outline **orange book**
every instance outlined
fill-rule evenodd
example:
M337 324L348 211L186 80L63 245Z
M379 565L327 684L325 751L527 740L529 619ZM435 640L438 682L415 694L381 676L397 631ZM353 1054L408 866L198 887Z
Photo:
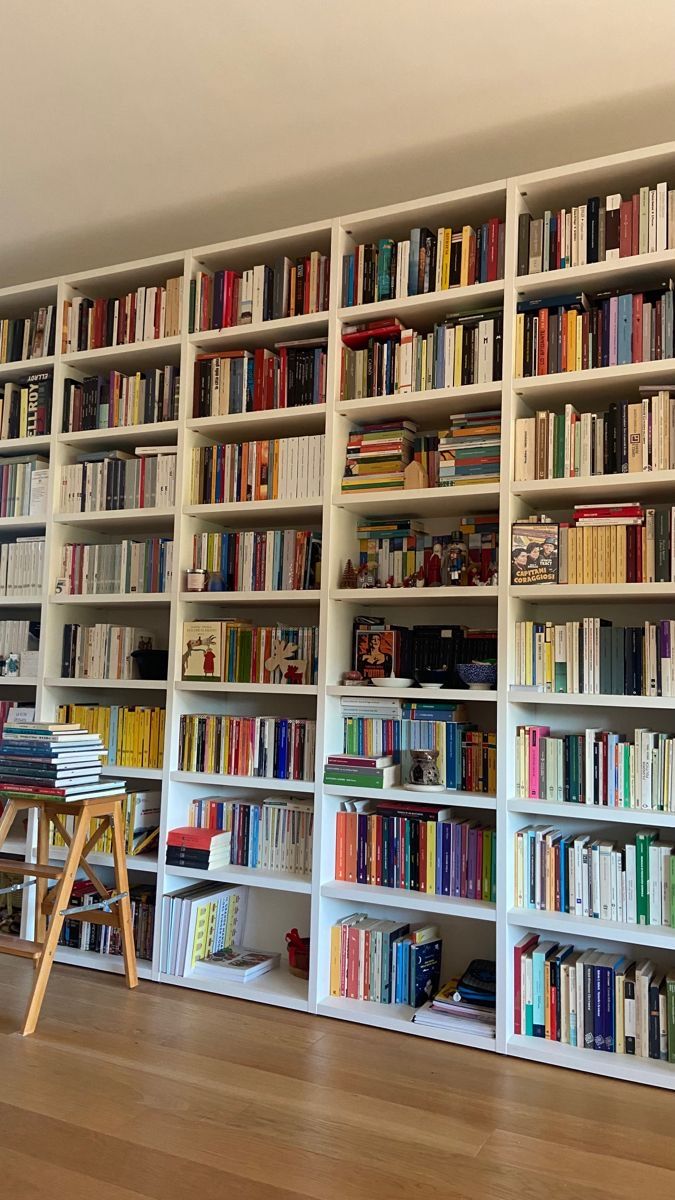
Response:
M336 845L335 868L335 876L336 880L346 880L346 819L348 815L345 811L338 811L336 814Z
M357 851L358 817L358 813L345 813L345 824L346 828L345 833L346 842L345 855L345 879L349 882L357 882Z

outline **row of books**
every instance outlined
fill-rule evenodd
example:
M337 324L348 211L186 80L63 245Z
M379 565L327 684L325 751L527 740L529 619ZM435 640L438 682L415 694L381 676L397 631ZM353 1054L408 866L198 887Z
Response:
M538 411L535 416L515 419L514 479L519 480L574 478L619 473L667 470L675 468L675 395L666 388L640 387L641 401L620 400L610 405L606 413L578 412L572 404L566 404L563 412Z
M79 462L61 467L57 506L60 513L107 511L141 508L171 508L175 502L176 448L166 447L140 447L133 453L118 450L105 452L100 457L89 454L81 456Z
M240 886L204 883L189 886L162 898L160 970L163 974L182 977L200 973L194 969L210 958L241 942L246 923L248 888Z
M340 919L330 930L330 995L385 1004L406 1003L417 1009L439 988L441 967L442 941L437 926L413 926L403 921L371 918L364 912L355 912ZM409 962L404 966L399 945Z
M359 802L343 801L336 817L335 879L349 882L492 902L496 901L496 831L469 820L452 820L452 810L436 805L410 805L397 801L381 801L356 808Z
M183 284L182 276L165 280L164 284L149 286L143 285L123 296L92 299L81 295L64 301L62 348L63 354L162 338L179 336L181 329L182 292Z
M57 706L56 721L68 723L77 723L87 731L98 735L102 742L108 748L107 765L114 766L161 769L163 765L165 722L165 709L160 706L88 704L65 704Z
M542 691L569 694L655 696L675 697L675 620L647 621L641 626L614 626L610 620L594 617L561 623L518 621L515 627L515 661L514 682L516 687L536 688Z
M363 680L412 678L422 683L432 683L439 687L466 686L457 673L457 666L463 662L496 660L497 631L459 626L420 625L410 628L389 623L382 617L361 614L353 619L353 668ZM421 711L425 703L412 702L412 711Z
M393 587L399 587L413 576L425 582L436 579L430 560L435 553L440 560L438 581L443 585L469 586L489 582L496 572L499 522L497 513L458 518L457 529L446 533L427 533L422 522L404 518L373 518L357 523L358 548L358 586L386 585L390 580ZM459 562L459 572L450 569L451 545L461 542L468 552L466 560Z
M60 945L104 956L123 954L121 931L117 928L77 919L65 918L59 941ZM146 961L152 961L154 934L156 898L155 890L144 885L136 885L130 888L130 903L134 944L137 958ZM89 880L77 880L73 886L69 907L87 907L99 902L101 898Z
M314 684L318 676L318 626L259 626L237 619L220 621L192 621L183 623L181 679L196 682L207 680L237 683L285 684L290 686L303 683Z
M198 355L195 361L192 417L199 418L320 404L326 401L327 338L297 342L277 343L276 352L269 349L237 350Z
M55 340L56 314L54 304L40 307L27 317L9 318L0 318L0 363L35 359L54 354Z
M620 193L588 198L586 202L567 209L546 210L543 217L532 218L528 212L519 215L517 275L574 267L641 254L660 252L675 246L675 193L665 181L653 187L646 185L625 200Z
M161 791L140 792L132 791L126 793L122 802L124 825L124 842L126 854L133 856L147 852L156 840L159 832L161 797ZM108 827L98 838L96 844L96 853L113 854L113 837L112 828ZM50 845L57 847L65 847L67 842L54 825L50 825ZM70 837L74 834L76 817L64 813L61 817L61 823ZM90 822L89 837L93 836L97 831L100 821L99 817L92 817Z
M310 530L252 530L217 533L207 532L193 535L192 569L206 570L210 579L218 578L226 592L240 591L314 590L320 586L321 564L321 534Z
M7 721L26 724L32 724L35 719L35 709L34 705L18 705L15 700L0 700L0 737L1 737Z
M272 266L260 264L244 271L228 270L211 271L203 267L190 282L189 303L189 329L191 333L279 319L324 311L329 307L330 259L318 251L313 251L308 255L300 257L294 261L282 255Z
M501 409L487 411L466 413L451 416L448 429L439 433L438 454L438 487L459 486L476 483L498 483L500 476L501 428Z
M576 952L572 944L560 944L551 940L540 941L539 935L528 933L514 948L514 1032L586 1049L675 1062L675 973L664 969L648 959L633 962L622 952L601 952L591 948Z
M35 677L37 673L37 651L39 647L40 631L40 622L26 619L12 619L8 620L0 620L0 660L6 660L11 656L20 659L20 668L17 673L23 676Z
M153 636L148 630L136 627L98 622L92 625L67 623L63 627L61 673L62 678L99 679L132 679L138 677L132 655L137 651L152 648Z
M19 457L0 459L0 517L5 518L24 516L44 517L46 513L49 460L36 454Z
M657 831L636 832L635 841L618 846L612 839L596 839L587 834L567 835L555 827L529 826L515 833L514 903L520 908L567 913L576 917L646 926L672 926L675 922L675 855L673 846L657 841Z
M184 833L216 835L225 852L223 865L240 865L254 869L289 872L305 877L311 876L314 814L313 801L308 798L267 797L261 801L244 799L222 800L216 797L207 797L192 802L189 813L189 827Z
M634 729L634 742L628 742L626 734L597 729L587 729L581 733L567 733L539 725L517 726L515 785L517 798L583 804L600 807L675 812L675 739L667 734L640 728Z
M67 378L64 383L64 405L62 429L65 433L108 428L114 428L176 420L178 416L180 371L175 365L127 374L116 370L100 375L87 377L82 380Z
M247 717L222 716L217 714L187 714L181 716L178 753L179 769L188 772L271 778L300 781L313 781L316 738L316 723L313 719L265 716Z
M627 502L615 505L575 506L572 522L554 523L544 516L512 524L511 582L520 586L540 583L593 584L672 582L675 577L675 556L672 551L675 532L675 507L644 508L639 502Z
M590 297L583 293L519 302L516 320L514 373L517 378L668 359L674 355L674 314L673 285L671 281L651 291Z
M340 401L408 392L413 392L486 383L502 378L503 313L501 309L484 309L449 317L426 334L407 328L396 318L354 326L342 332Z
M52 393L52 375L46 371L29 375L24 379L15 383L8 381L0 386L0 439L15 439L49 435L51 431Z
M193 449L190 489L190 503L204 504L275 499L313 499L322 496L324 464L324 434L290 438L250 441L237 444L215 445Z
M396 241L391 238L382 238L376 243L357 244L352 252L344 255L342 263L342 305L350 306L406 297L501 279L504 273L504 221L495 217L475 228L465 225L454 231L449 227L440 227L436 233L425 227L411 229L409 238Z
M14 597L18 598L35 596L41 593L43 581L45 540L44 536L18 536L14 542L3 542L0 546L0 596Z
M118 543L65 543L62 548L55 590L57 594L81 595L166 593L171 589L173 565L173 539L164 537L152 537L145 539L126 539Z

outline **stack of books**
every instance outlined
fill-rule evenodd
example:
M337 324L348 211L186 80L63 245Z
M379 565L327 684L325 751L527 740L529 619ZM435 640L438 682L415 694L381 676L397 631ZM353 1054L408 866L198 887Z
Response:
M183 277L174 277L157 286L142 286L119 298L98 298L94 300L79 294L71 300L64 300L61 353L67 354L77 351L101 348L106 346L127 345L135 342L177 336L181 330Z
M50 373L44 372L29 375L24 379L15 383L8 381L0 387L0 439L13 439L47 435L51 434L52 378Z
M168 832L167 838L166 861L168 866L207 871L224 867L230 863L230 854L231 832L189 827L176 828Z
M489 1038L495 1038L496 996L496 977L495 962L488 960L473 960L461 978L454 978L445 983L429 1002L425 1004L414 1014L413 1021L418 1024L439 1028L446 1028Z
M675 537L675 506L647 508L637 501L626 501L618 504L575 505L572 522L553 522L545 515L512 525L512 583L522 585L539 583L592 584L675 582L675 556L672 550Z
M342 918L331 928L330 995L387 1004L400 1003L419 1006L439 987L442 949L442 940L436 927L412 927L406 922L369 918L368 913L356 912Z
M675 246L675 191L664 181L653 186L645 185L626 199L619 193L588 198L586 203L556 210L545 210L543 217L533 218L528 212L519 215L517 275L582 266L591 263L662 251Z
M54 354L56 319L55 305L48 305L37 309L30 316L15 318L8 317L0 318L0 363L6 363L34 359Z
M107 375L85 377L82 381L68 378L64 381L63 433L144 424L174 420L178 418L179 369L173 365L128 375L114 369Z
M400 782L400 768L391 755L375 756L352 754L337 754L328 756L324 770L324 784L346 787L367 787L375 790L397 786Z
M344 476L342 482L342 492L347 493L369 490L401 490L404 485L404 470L413 457L415 437L417 427L413 421L398 420L366 425L349 435Z
M499 483L500 473L501 418L500 409L482 412L461 414L451 418L449 429L439 434L439 486L446 487L477 483Z
M251 351L240 349L200 355L196 357L193 396L193 417L201 418L325 403L326 383L327 338L276 344L276 352L264 347Z
M192 974L197 963L226 948L240 945L245 927L248 896L248 887L208 883L201 883L187 887L164 897L162 903L162 939L160 963L160 973L183 977Z
M221 979L242 983L247 983L280 966L280 954L276 952L259 951L242 947L227 946L222 949L215 951L204 960L200 960L195 964L194 973L197 978L216 980Z
M271 266L260 264L241 272L230 269L211 271L203 267L190 282L189 305L189 331L194 332L242 325L325 311L328 307L330 275L330 259L317 250L294 261L282 256Z
M243 591L312 590L319 587L321 559L321 533L309 530L277 529L195 533L193 537L192 568L207 571L210 580L219 576L224 592Z
M4 799L30 799L49 798L74 801L93 797L122 794L125 790L124 780L101 778L101 758L106 754L106 748L97 735L89 733L78 724L40 723L25 724L14 720L7 720L0 739L0 796Z
M128 706L91 704L68 704L58 706L56 716L58 721L80 723L88 732L98 734L108 749L108 765L161 769L163 762L165 719L165 708L139 705Z

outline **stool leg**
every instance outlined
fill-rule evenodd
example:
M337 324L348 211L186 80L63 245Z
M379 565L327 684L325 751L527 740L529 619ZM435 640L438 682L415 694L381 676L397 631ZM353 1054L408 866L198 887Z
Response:
M39 877L36 881L35 941L44 942L46 934L47 924L46 917L42 911L42 905L48 889L48 880ZM49 855L49 818L43 810L38 811L37 863L43 865L47 864Z
M128 988L137 987L138 980L130 899L128 895L117 904L119 914L126 979ZM122 802L118 801L114 805L112 837L116 889L118 893L128 892L129 888L124 839L124 822Z
M18 810L16 804L12 801L8 801L4 808L0 822L0 846L3 845L10 831Z
M78 868L81 854L87 837L88 819L82 812L78 817L70 848L58 889L55 894L53 909L34 981L33 988L26 1012L22 1033L24 1037L34 1032L39 1016L64 919L61 915L61 910L68 907L74 881Z

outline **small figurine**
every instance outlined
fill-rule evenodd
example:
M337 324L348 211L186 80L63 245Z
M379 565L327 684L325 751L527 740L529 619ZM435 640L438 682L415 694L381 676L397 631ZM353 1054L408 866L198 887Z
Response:
M443 557L443 585L452 587L463 586L467 581L468 551L461 533L456 531L450 534L450 542L446 545Z
M342 678L342 682L344 686L360 686L363 682L363 677L360 671L355 670L344 671Z
M387 588L393 588L394 586L394 576L390 575L386 581L385 586Z
M423 566L421 566L416 574L415 579L416 580L415 585L418 588L424 588L426 585L425 575Z
M423 489L429 486L427 472L418 461L413 460L404 468L404 489Z
M357 587L363 589L375 588L375 577L371 568L366 564L362 564L357 573Z
M354 567L351 559L348 559L343 570L340 585L341 588L356 588L358 585L357 573Z
M441 586L441 561L442 547L440 543L434 543L431 554L428 561L426 572L426 585L430 587L436 587Z
M403 588L414 588L416 580L416 576L413 572L413 574L406 576L403 581Z

